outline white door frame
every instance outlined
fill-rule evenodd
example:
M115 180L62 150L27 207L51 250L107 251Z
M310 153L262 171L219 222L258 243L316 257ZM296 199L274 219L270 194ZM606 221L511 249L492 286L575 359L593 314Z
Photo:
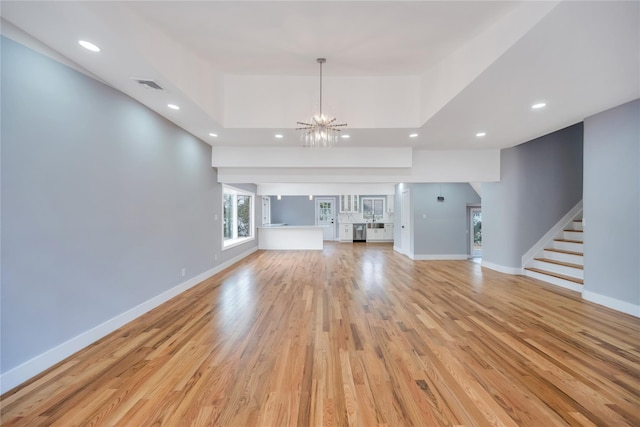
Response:
M473 215L474 211L482 212L481 206L469 206L469 256L472 258L480 258L482 255L482 249L480 249L480 253L474 256L474 238Z
M337 216L336 207L336 197L318 197L314 198L315 202L315 225L320 227L319 218L319 214L320 210L319 206L321 202L330 202L332 205L332 209L333 217L329 226L324 226L325 230L323 232L323 240L327 240L336 241L336 220Z
M262 200L262 225L270 224L271 217L270 214L270 198L263 195Z
M401 192L400 221L401 228L400 233L400 252L407 256L412 257L411 250L411 201L410 190L407 189Z

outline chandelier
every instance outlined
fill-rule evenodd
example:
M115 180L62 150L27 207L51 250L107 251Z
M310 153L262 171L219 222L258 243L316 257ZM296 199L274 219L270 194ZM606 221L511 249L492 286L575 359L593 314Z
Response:
M348 125L345 123L336 123L336 118L331 118L322 114L322 64L326 62L326 58L319 58L316 60L320 65L320 103L319 114L315 115L307 122L296 122L300 126L295 129L302 131L301 136L305 146L317 148L323 148L332 146L336 144L338 138L338 134L341 130L340 128Z

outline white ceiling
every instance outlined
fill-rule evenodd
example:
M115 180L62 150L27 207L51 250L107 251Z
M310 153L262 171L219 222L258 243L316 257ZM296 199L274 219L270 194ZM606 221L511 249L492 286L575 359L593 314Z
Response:
M332 75L369 76L380 75L393 76L418 74L445 57L453 50L516 7L516 3L498 2L405 2L322 2L170 2L133 2L128 6L155 27L161 28L171 37L197 52L217 70L225 74L260 75L318 75L314 59L323 56L330 58L326 71Z
M326 57L323 100L330 113L348 124L349 140L341 143L353 147L410 147L423 150L457 150L494 149L513 146L583 120L587 116L640 97L640 2L438 1L242 1L20 2L2 1L2 18L106 83L127 94L213 146L249 147L281 147L300 147L300 140L293 127L316 111L318 96L318 57ZM166 89L161 93L138 86L131 77L152 78ZM79 39L89 40L103 48L98 55L78 47ZM530 105L545 100L547 108L532 112ZM169 102L180 105L180 112L166 109ZM483 139L474 135L481 131L488 133ZM284 139L274 139L274 133L284 134ZM416 131L418 138L407 137Z

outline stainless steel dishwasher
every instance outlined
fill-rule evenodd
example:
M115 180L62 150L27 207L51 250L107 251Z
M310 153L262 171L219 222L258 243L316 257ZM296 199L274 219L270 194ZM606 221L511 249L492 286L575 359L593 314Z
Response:
M353 242L366 242L366 224L362 223L357 223L353 224Z

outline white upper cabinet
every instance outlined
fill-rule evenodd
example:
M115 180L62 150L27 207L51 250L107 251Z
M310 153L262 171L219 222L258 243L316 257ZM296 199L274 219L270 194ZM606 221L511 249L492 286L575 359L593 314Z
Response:
M349 194L347 195L340 195L340 213L355 213L359 211L359 195L354 195Z

